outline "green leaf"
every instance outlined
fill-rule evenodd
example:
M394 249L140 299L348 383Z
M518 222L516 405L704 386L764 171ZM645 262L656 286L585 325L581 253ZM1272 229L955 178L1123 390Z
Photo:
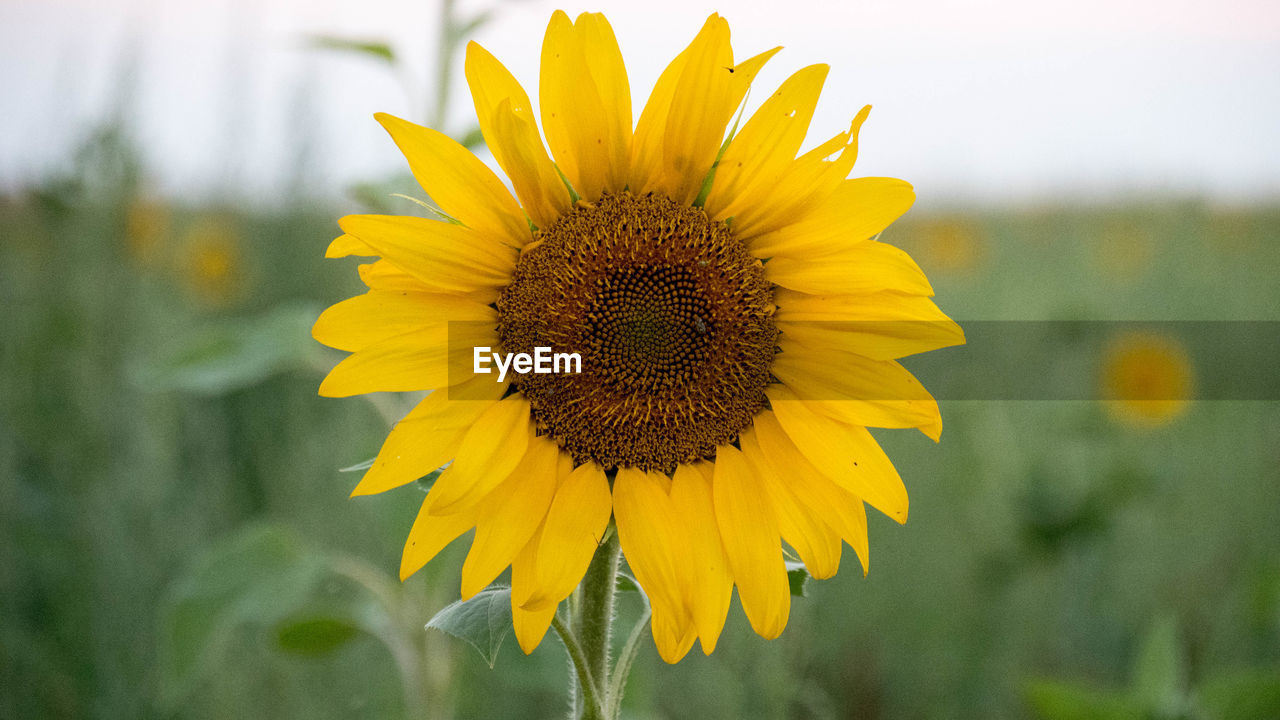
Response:
M493 586L481 591L469 600L455 602L443 609L428 621L425 627L437 629L467 642L478 651L492 670L499 649L506 636L512 629L510 587Z
M354 623L339 617L304 615L300 617L290 618L278 624L275 631L276 643L282 650L294 654L306 656L320 656L331 653L347 643L357 635L359 629Z
M312 36L309 40L309 46L317 49L334 50L360 54L394 65L396 61L395 53L388 43L376 41L362 41L332 36Z
M624 572L619 571L616 580L615 588L617 592L643 592L636 579Z
M1199 696L1201 705L1208 711L1208 715L1216 720L1254 720L1280 717L1280 667L1242 670L1219 674L1206 680L1200 687Z
M790 561L786 561L786 566L791 595L798 597L805 597L807 582L810 576L807 570L801 562Z
M1176 712L1184 701L1185 673L1176 619L1170 615L1163 615L1154 620L1144 636L1134 663L1132 683L1135 700L1147 709L1163 716Z
M305 365L307 358L317 350L309 329L319 315L319 308L309 304L291 304L251 317L223 320L195 327L162 344L159 350L135 363L131 375L137 386L154 391L182 391L205 395L220 395L254 385L276 374Z
M205 672L211 669L237 627L246 622L273 622L302 603L319 578L322 566L318 559L305 553L301 541L288 531L275 526L259 526L246 529L215 545L175 583L163 606L159 650L162 701L171 705L179 703Z
M1039 680L1027 684L1025 692L1028 703L1036 716L1045 720L1145 720L1145 713L1131 698L1110 692L1095 690L1057 681Z

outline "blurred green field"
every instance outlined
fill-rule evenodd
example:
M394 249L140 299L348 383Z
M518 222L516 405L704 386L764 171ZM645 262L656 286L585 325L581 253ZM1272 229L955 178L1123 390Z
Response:
M0 718L548 718L564 716L566 662L553 634L527 659L509 638L492 668L462 641L421 627L434 612L457 598L464 539L403 585L394 578L404 537L423 494L412 485L377 497L346 499L359 474L338 472L374 455L403 398L333 400L316 397L318 381L338 356L311 342L307 327L323 306L361 291L352 262L322 260L339 215L358 206L297 205L268 212L148 200L127 157L115 155L85 171L0 200L0 564ZM1276 718L1280 708L1280 402L1201 402L1156 427L1129 424L1096 402L944 402L946 429L938 446L913 431L877 432L912 491L911 521L902 527L877 514L871 521L872 570L863 578L849 552L836 579L809 583L781 640L765 641L751 633L736 604L717 653L666 666L647 642L634 670L625 704L627 718ZM882 238L912 252L934 282L941 307L958 320L1280 320L1280 208L1222 208L1184 199L1097 208L965 209L908 216ZM638 612L638 599L623 597L622 628ZM391 198L392 211L409 214L416 208Z

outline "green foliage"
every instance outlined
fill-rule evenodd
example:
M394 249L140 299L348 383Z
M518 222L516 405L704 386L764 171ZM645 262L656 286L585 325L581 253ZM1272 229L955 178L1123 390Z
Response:
M1128 696L1091 690L1069 684L1052 681L1036 681L1029 684L1027 691L1028 701L1037 716L1050 720L1143 720L1147 717L1140 705Z
M1280 665L1275 667L1221 672L1206 680L1199 688L1200 705L1205 709L1205 715L1212 720L1261 720L1280 717Z
M1026 698L1038 716L1047 720L1263 720L1280 716L1280 669L1215 672L1195 688L1188 687L1185 655L1174 616L1162 615L1152 622L1134 658L1130 688L1122 690L1101 690L1078 684L1049 680L1037 680L1026 683Z
M512 631L511 590L505 586L494 586L482 590L473 597L465 601L457 601L444 608L428 621L426 627L439 630L467 642L478 651L490 668L494 668L498 652L505 638Z
M276 649L292 655L317 657L337 652L363 630L377 637L386 631L391 622L371 587L350 583L339 561L308 548L296 534L277 525L249 526L210 548L176 581L161 610L161 704L176 708L224 659L228 643L243 629L273 637Z
M161 665L165 704L175 706L216 663L219 654L239 625L252 622L267 623L275 621L291 607L302 603L322 570L319 561L305 552L300 540L282 528L263 526L247 528L209 551L176 583L162 613Z
M309 39L309 46L314 48L344 52L369 57L393 65L397 62L396 54L388 43L379 41L362 41L334 36L315 36Z
M1146 635L1134 663L1132 682L1133 686L1132 694L1135 701L1159 716L1172 716L1177 714L1185 698L1187 678L1184 667L1183 650L1179 640L1176 618L1164 614L1155 620Z
M619 571L616 581L616 592L643 592L636 579L624 571Z
M321 310L312 304L291 304L277 307L257 316L221 319L198 325L182 332L139 362L133 374L138 387L153 391L180 391L206 395L219 395L253 386L274 375L303 367L318 354L318 349L310 337L310 328Z
M806 588L810 576L803 563L792 561L787 561L786 564L789 586L791 595L797 597L804 597L807 595Z
M278 624L275 630L276 643L281 649L294 654L306 656L320 656L332 653L353 639L360 629L345 618L305 614L301 616L288 619Z

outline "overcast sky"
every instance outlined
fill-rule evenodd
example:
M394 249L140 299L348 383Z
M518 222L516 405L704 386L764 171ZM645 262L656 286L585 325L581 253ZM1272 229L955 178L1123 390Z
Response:
M1045 201L1178 192L1234 201L1280 197L1280 4L1270 0L1119 0L966 0L815 2L573 2L458 0L463 15L492 8L495 17L475 37L507 64L535 98L539 48L551 10L603 10L613 24L628 65L637 112L662 66L689 41L711 10L729 18L737 58L774 46L785 46L756 81L756 103L793 70L818 61L833 66L811 130L810 142L842 131L863 103L875 106L864 132L856 175L892 175L914 182L924 203ZM213 192L270 201L272 191L282 192L295 156L303 156L313 186L330 192L396 171L403 161L371 116L379 110L424 120L433 69L437 3L396 0L0 0L0 188L11 189L63 163L87 128L120 105L123 67L132 62L134 96L124 104L159 192L190 195ZM306 50L303 38L319 34L390 41L405 59L403 78L371 60ZM449 131L465 130L473 113L458 71Z

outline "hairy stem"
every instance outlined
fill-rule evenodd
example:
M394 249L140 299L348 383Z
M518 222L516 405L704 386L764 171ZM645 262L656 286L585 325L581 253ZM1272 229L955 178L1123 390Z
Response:
M601 689L608 688L610 645L614 611L616 581L619 562L620 548L616 533L611 532L597 550L582 582L579 611L574 618L574 630L584 651L585 658L593 676L600 682Z
M620 714L620 707L627 679L643 638L651 616L650 607L646 601L645 608L622 649L607 688L607 697L606 716L607 720L617 720Z
M571 678L570 688L571 696L580 697L583 718L589 718L603 720L601 709L601 698L598 689L597 679L593 677L586 661L584 652L570 628L557 615L552 622L552 627L557 633L564 644L576 673L576 686Z

